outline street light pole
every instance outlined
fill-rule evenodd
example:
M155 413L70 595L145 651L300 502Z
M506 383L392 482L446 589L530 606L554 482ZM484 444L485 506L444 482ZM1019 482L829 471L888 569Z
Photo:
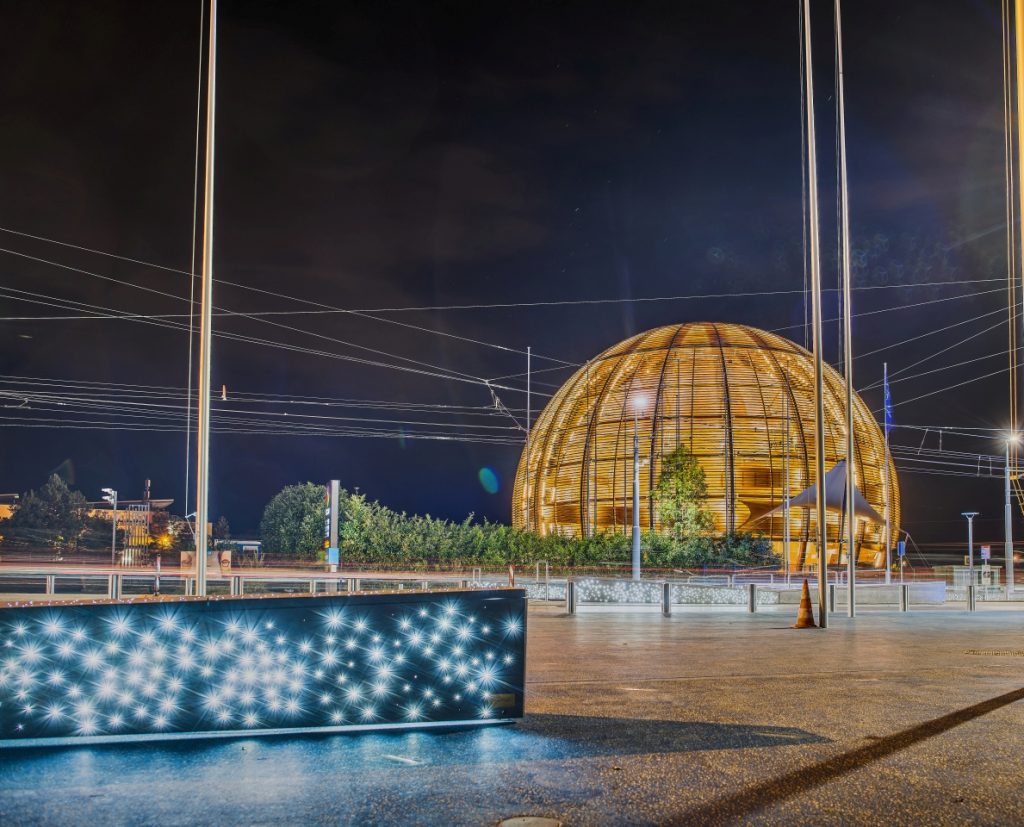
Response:
M111 558L111 567L116 566L116 547L117 525L117 512L118 492L111 488L102 488L104 495L103 499L112 504L112 535Z
M639 410L643 400L638 398L634 403L633 478L632 541L632 580L640 581L641 542L640 535L639 493L640 469L638 425Z
M1005 540L1004 544L1005 566L1005 575L1007 599L1010 599L1014 588L1013 546L1012 523L1011 482L1011 469L1010 464L1011 444L1016 444L1019 438L1015 432L1006 440L1006 457L1004 473L1004 522Z
M970 585L974 585L973 560L973 521L974 517L978 516L979 512L962 512L962 516L968 519L968 576Z

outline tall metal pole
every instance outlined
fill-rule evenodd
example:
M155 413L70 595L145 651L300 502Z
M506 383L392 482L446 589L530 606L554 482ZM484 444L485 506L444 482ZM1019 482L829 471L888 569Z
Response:
M889 429L887 421L884 425L884 453L882 465L884 534L883 538L885 553L885 576L884 581L886 585L891 584L891 545L890 522L889 493ZM887 387L887 363L883 363L883 387ZM902 574L902 559L900 562Z
M1004 522L1005 540L1004 544L1005 566L1005 579L1008 600L1014 589L1013 546L1012 519L1011 488L1011 441L1017 437L1013 435L1006 443L1006 456L1004 488L1005 492L1004 503Z
M974 585L973 546L973 518L978 515L978 512L963 512L962 515L968 520L968 579L970 584Z
M855 451L852 334L852 272L851 265L845 115L843 53L841 23L841 0L835 0L836 61L838 80L840 190L843 295L844 357L847 445L846 457L847 555L847 612L849 617L855 617L856 543L855 488Z
M812 294L812 314L815 390L816 500L818 561L818 597L820 626L827 629L827 534L825 489L824 386L820 268L819 214L814 116L813 62L812 58L810 5L809 0L802 0L805 62L804 73L805 78L809 223L809 247Z
M532 353L531 347L527 346L527 377L526 400L526 459L524 485L526 496L526 531L531 531L531 491L530 487L531 465L531 457L530 453L531 441L531 366Z
M214 164L217 0L210 0L207 102L204 227L201 302L200 350L198 392L198 436L196 531L196 594L204 597L206 593L206 571L208 538L206 529L208 522L209 478L210 389L212 326L213 245L214 203Z
M790 490L789 485L790 463L790 433L789 394L787 386L785 397L785 440L784 469L784 520L783 539L785 562L785 571L786 585L790 586L791 574L791 565L790 552L791 538L790 515Z
M638 409L634 408L633 475L632 566L632 578L635 582L640 580L640 566L641 556L639 494L640 469L638 425Z
M111 566L116 567L116 548L117 526L117 493L115 490L112 494L112 538L111 561Z

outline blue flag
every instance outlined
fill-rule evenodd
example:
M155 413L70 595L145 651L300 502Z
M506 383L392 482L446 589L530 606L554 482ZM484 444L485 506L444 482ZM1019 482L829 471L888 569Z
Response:
M884 429L886 438L887 438L893 425L893 416L892 403L887 374L887 363L884 367L883 383L884 391Z

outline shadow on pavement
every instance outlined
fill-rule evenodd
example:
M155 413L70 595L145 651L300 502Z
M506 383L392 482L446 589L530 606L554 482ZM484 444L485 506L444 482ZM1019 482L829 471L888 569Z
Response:
M931 720L880 739L870 744L760 783L733 795L721 798L687 811L669 823L678 824L722 823L739 819L763 808L811 790L895 753L1010 704L1024 699L1024 689L1018 689Z
M627 755L771 747L824 742L825 738L798 728L752 725L625 718L531 714L515 728L523 735L531 735L560 742L564 751L575 757L590 757L606 755Z

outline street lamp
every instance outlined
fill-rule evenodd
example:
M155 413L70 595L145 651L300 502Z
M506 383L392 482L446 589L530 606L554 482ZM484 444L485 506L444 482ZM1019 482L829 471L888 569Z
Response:
M1011 446L1016 447L1020 442L1020 434L1011 431L1006 437L1005 456L1004 488L1005 492L1004 503L1004 522L1005 542L1004 546L1005 562L1005 577L1007 600L1011 599L1014 588L1013 547L1012 526L1011 479Z
M969 548L968 563L968 576L970 585L974 585L973 564L973 521L974 517L978 516L979 512L962 512L962 516L968 519L968 544Z
M117 512L118 492L111 488L102 488L103 495L103 499L112 505L112 533L111 564L113 568L116 564L115 560L116 548L117 524Z
M639 494L640 466L638 424L640 412L645 408L647 399L643 396L637 396L632 401L634 417L633 463L634 477L633 481L632 540L632 580L640 581L641 542L640 535L640 517Z

